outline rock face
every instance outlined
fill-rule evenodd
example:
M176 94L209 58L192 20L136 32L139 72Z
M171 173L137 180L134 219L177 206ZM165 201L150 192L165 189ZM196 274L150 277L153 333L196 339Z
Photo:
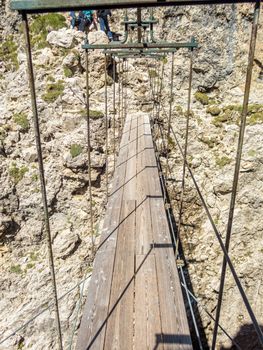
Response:
M81 49L85 34L64 27L63 17L37 17L31 18L33 55L49 210L59 297L74 288L92 268L91 235L88 188L92 185L95 226L93 234L97 237L99 233L99 223L105 201L105 164L106 160L104 106L105 80L105 61L103 53L95 50L89 54L90 73L91 157L91 185L88 176L86 104L85 52ZM1 339L49 305L52 299L52 286L49 272L45 230L29 90L27 82L26 63L22 36L19 31L19 17L12 14L12 21L4 21L2 15L0 25L9 55L0 58L0 147L0 270L1 282L0 319ZM252 15L252 5L222 5L218 6L184 7L159 9L154 12L161 24L155 34L157 38L173 41L187 41L194 34L200 46L194 53L194 72L188 159L213 217L221 234L225 237L239 128L240 108L242 100ZM245 140L230 254L259 322L263 324L262 251L262 216L263 190L262 179L263 51L263 31L261 18ZM222 253L189 176L187 176L183 212L181 238L193 292L201 302L197 310L207 338L207 349L211 344L213 324L201 306L214 314L218 295L220 267L222 262ZM232 278L227 274L221 320L221 324L243 349L258 349L255 336L248 332L251 324ZM54 313L51 308L39 316L28 326L2 344L0 349L57 349ZM135 113L139 110L150 114L153 110L146 60L132 58L128 63L128 74L124 81L128 96L128 113ZM175 55L175 67L172 123L182 146L184 142L186 103L187 99L189 55L188 50L179 50ZM64 346L68 348L77 314L80 286L66 295L60 302ZM175 142L169 141L169 164L171 168L170 178L179 182L167 182L176 220L181 188L182 160ZM164 81L162 91L162 108L158 120L165 127L169 109L171 56L164 65ZM109 103L109 111L113 110L112 62L109 58L106 62ZM111 173L113 169L113 117L110 112L109 145L109 163ZM89 43L108 43L108 37L101 31L89 33ZM119 32L123 11L117 9L113 14L112 29ZM219 349L230 349L232 344L220 330L218 341ZM153 77L158 71L158 64L153 60L148 60ZM156 143L161 148L166 139L156 131ZM46 42L36 30L40 26L46 33ZM165 153L160 149L162 165L166 166ZM8 3L4 14L9 18ZM252 340L247 344L246 333ZM88 284L84 285L84 298Z

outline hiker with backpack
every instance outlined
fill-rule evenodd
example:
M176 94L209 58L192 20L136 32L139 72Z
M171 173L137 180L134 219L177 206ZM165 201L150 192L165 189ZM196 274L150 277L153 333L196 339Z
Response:
M89 30L93 23L96 29L96 21L95 12L92 10L85 10L79 12L78 22L79 22L78 28L80 31L85 32Z
M109 25L108 16L110 16L112 15L110 10L104 9L100 10L97 10L97 17L100 25L100 29L106 33L110 41L114 40L113 39L113 35L110 29Z

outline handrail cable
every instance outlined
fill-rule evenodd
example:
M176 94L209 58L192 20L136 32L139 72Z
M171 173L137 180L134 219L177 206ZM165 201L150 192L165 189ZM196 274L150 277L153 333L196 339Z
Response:
M241 121L237 151L235 168L232 188L231 195L229 214L228 219L226 236L225 243L225 248L227 253L229 251L232 229L236 200L240 169L244 138L246 123L246 119L248 111L248 107L252 75L256 43L258 25L259 21L260 7L260 2L261 1L257 0L255 4L252 28L251 34L249 55L248 62L246 78L245 89L242 111L241 116ZM218 330L218 323L220 318L220 314L223 296L227 263L225 255L223 259L221 274L219 293L217 306L216 311L216 320L213 334L212 349L213 350L215 349ZM261 340L263 346L263 334L259 327L257 327L256 330Z
M87 120L87 143L88 163L88 167L89 189L89 199L90 221L91 228L92 242L92 253L94 256L94 248L95 244L94 229L93 208L92 184L91 179L92 181L91 172L91 142L90 121L90 95L89 74L89 53L87 49L86 52L86 108L87 116L86 114Z
M85 284L87 277L88 273L88 269L87 271L84 278L80 292L80 294L78 302L77 310L75 318L75 320L74 324L72 328L72 332L69 346L68 350L71 350L72 348L73 343L74 339L75 331L76 333L77 327L78 317L81 309L83 296L84 294L84 290Z
M187 284L184 275L183 268L182 266L178 266L179 269L182 276L183 282L181 283L184 288L186 291L187 299L190 310L194 325L200 349L202 349L201 339L195 317L192 305L190 301L189 300L189 296L202 308L213 321L215 321L215 319L209 311L204 307L199 299L195 297L187 287L185 287ZM170 226L174 242L176 242L175 233L174 227L172 222L170 209L167 209L168 216L169 222L169 226ZM236 343L234 339L230 336L224 328L219 324L219 327L228 338L232 341L234 345L236 345L239 350L241 350L240 346ZM163 189L164 195L164 200L167 200L166 189L167 188L164 181L163 180L161 176L161 184ZM170 176L171 176L172 172L171 168L168 164L168 168ZM173 190L175 193L175 187L173 184ZM157 164L160 164L160 160L159 160ZM168 116L166 115L166 117L168 121ZM167 113L164 109L165 114Z
M15 330L10 333L7 337L0 341L0 344L4 343L6 341L15 335L20 331L26 327L27 325L31 323L37 318L52 307L54 303L54 300L51 304L40 311L26 322ZM90 274L80 282L78 283L73 287L62 295L63 296L58 297L58 301L60 301L73 291L92 276ZM46 304L45 302L44 305Z
M187 287L186 283L182 282L181 284L185 290L188 290L188 292L191 297L201 309L203 309L208 316L214 321L215 321L215 319L211 313L207 310L207 308L202 305L200 301ZM242 349L239 345L235 340L235 339L231 337L225 329L219 324L218 326L222 331L232 342L237 348L237 349L242 350ZM182 275L183 274L182 267L180 267L180 271Z
M190 57L189 78L188 92L187 107L186 125L185 134L185 138L184 153L183 166L182 181L181 185L180 202L179 216L178 227L177 235L176 252L176 260L177 258L179 247L179 243L181 231L182 216L183 210L183 204L185 188L186 163L188 150L189 127L189 125L191 110L190 112L191 102L192 82L193 72L193 50L191 50L190 53ZM170 123L169 128L170 130L171 125Z
M113 59L113 144L114 162L114 167L115 169L116 161L116 138L115 140L116 134L116 97L116 88L115 84L116 76L116 63L115 58L112 58L112 56L111 56L111 60Z
M193 308L188 294L188 290L187 288L186 293L187 299L191 315L193 322L196 335L200 350L203 350L203 348L200 335L195 316ZM158 170L160 175L160 180L163 191L164 198L164 202L166 205L169 201L167 197L166 189L166 185L163 178L162 173L162 169L161 169L159 157L156 143L154 141L155 153L156 153ZM173 239L174 245L176 242L176 238L174 228L171 219L171 215L170 210L168 207L167 209L169 221L169 224L171 231ZM153 93L151 78L149 72L149 67L147 62L147 66L149 77L150 86L153 98L153 104L155 104ZM164 141L164 137L161 137L162 141L163 147L165 147ZM173 65L174 65L172 62L172 70L171 79L173 79ZM153 131L153 124L151 121L151 128ZM172 58L173 62L174 60L174 55L173 53ZM186 284L185 279L183 275L183 280ZM159 131L162 132L162 130ZM177 255L174 256L177 257ZM159 122L158 125L159 127Z
M120 61L118 64L118 151L120 146L121 130L121 76L120 71L121 73Z
M56 278L52 245L52 241L50 225L46 186L45 174L44 167L42 151L40 132L36 95L34 74L32 57L31 48L29 28L28 21L26 13L23 12L22 17L22 22L25 39L28 71L32 107L34 127L35 136L38 159L39 171L41 186L42 199L44 211L45 224L46 232L47 244L49 259L50 270L52 282L52 292L54 301L56 321L56 325L58 340L59 349L63 350L63 346L62 337L60 317L58 303L57 289Z
M107 79L107 56L106 53L104 59L105 59L104 66L105 85L105 101L104 99L105 109L105 145L106 151L105 149L106 155L106 192L107 200L108 202L109 188L108 190L109 184L109 169L108 150L109 143L108 140L108 98Z
M203 196L197 183L188 161L186 161L186 165L198 194L202 204L204 208L208 218L218 240L232 274L238 288L247 310L251 319L255 329L262 344L263 344L263 335L256 318L248 300L241 283L238 277L234 267L222 240L221 235L218 230L211 215ZM171 130L180 151L182 157L184 157L184 153L176 135L173 128L171 126Z

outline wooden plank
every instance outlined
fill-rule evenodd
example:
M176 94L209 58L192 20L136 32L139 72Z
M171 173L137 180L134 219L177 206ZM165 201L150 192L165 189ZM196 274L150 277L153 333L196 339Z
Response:
M123 146L120 151L119 160L121 164L115 175L113 190L114 194L110 198L104 220L101 240L98 251L95 258L93 272L89 287L87 299L83 312L80 328L78 334L76 350L86 350L88 346L94 349L103 349L107 319L108 308L109 304L113 270L118 229L121 210L121 204L123 193L125 177L126 162L128 155L128 148L127 141L129 138L129 132L131 125L129 118L125 126L127 131L123 136L121 144Z
M145 124L148 120L144 116L139 119L138 124L139 125L138 130L137 167L137 185L136 189L137 195L136 223L136 254L147 254L151 248L153 243L153 238L151 228L150 208L149 203L149 188L148 184L149 180L146 173L147 158L145 154Z
M131 129L130 134L129 145L126 174L124 188L124 199L127 200L136 200L136 183L137 161L137 135L138 129L137 131L138 122L137 117L134 117L131 122Z
M120 228L118 234L118 240L116 252L116 256L112 281L110 302L109 307L104 349L133 349L133 321L134 293L134 251L135 229L135 212L136 202L131 200L123 202Z
M168 225L163 202L163 199L159 199L155 198L150 201L153 232L155 243L155 252L158 281L159 300L161 319L162 333L158 335L156 339L157 343L156 345L163 344L164 349L188 350L192 350L192 345L182 292L178 272L176 266Z
M155 262L155 258L153 254L153 238L151 222L149 195L151 194L149 187L149 180L147 176L145 167L148 163L148 159L146 153L146 139L145 126L149 121L147 117L143 116L138 119L138 150L137 167L137 198L136 221L136 247L135 298L135 321L134 344L134 349L155 349L155 334L161 333L161 325L159 305L159 298L157 286L157 280ZM163 350L162 344L158 349Z
M156 349L156 334L161 333L161 325L159 305L159 297L157 285L157 280L155 262L155 258L153 254L147 255L136 255L136 267L135 290L135 322L134 345L134 349ZM160 344L157 350L162 350L164 345Z

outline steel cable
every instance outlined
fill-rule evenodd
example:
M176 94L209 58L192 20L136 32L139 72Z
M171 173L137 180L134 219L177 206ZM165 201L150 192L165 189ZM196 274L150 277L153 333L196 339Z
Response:
M7 337L0 341L0 344L2 344L15 335L20 331L25 328L28 324L32 323L35 319L41 315L46 311L50 309L55 304L51 303L52 304L46 307L35 315L36 316L31 317L30 319L7 336ZM66 297L66 296L72 292L83 283L91 277L91 274L84 279L73 287L60 297L59 296L58 301L60 301Z
M107 201L108 199L108 195L109 195L108 191L109 181L109 171L108 152L108 145L109 147L108 140L108 100L107 81L107 56L105 53L105 62L104 66L105 80L105 101L104 99L105 107L105 140L106 164L106 191Z
M41 186L42 199L44 211L46 233L47 239L47 245L49 257L49 261L51 277L52 281L52 290L54 302L56 319L56 324L58 339L59 350L63 350L62 332L61 329L60 316L58 304L57 290L56 277L54 263L54 259L52 245L52 241L50 225L46 186L45 174L43 160L40 132L37 106L35 85L34 76L33 63L32 58L30 38L28 21L26 13L23 12L22 14L24 37L25 35L27 62L32 106L34 127L35 136L38 159L39 170Z
M193 50L191 50L190 53L190 58L189 77L188 94L187 107L187 111L186 126L185 135L184 156L183 165L182 182L180 198L179 218L178 227L177 237L176 250L176 259L177 257L179 248L179 244L181 231L181 227L183 208L183 203L185 188L186 163L187 157L188 148L189 128L190 117L191 97L192 88L193 66ZM170 129L171 125L169 125Z
M260 9L260 1L255 2L254 15L251 34L250 46L247 70L245 89L242 112L241 117L241 121L238 144L233 182L231 194L230 206L228 220L226 236L225 243L225 247L227 253L229 251L232 229L234 214L237 192L239 177L241 161L243 146L247 114L252 76L254 58L255 52L257 33L259 19ZM214 330L213 335L212 346L212 350L215 349L218 330L218 325L219 321L224 289L225 278L227 266L227 260L225 255L223 259L221 274L219 293L217 306L216 313L216 318ZM263 344L263 334L258 325L257 324L255 328L261 341L262 346Z
M114 162L114 168L115 170L116 158L116 139L115 141L116 133L116 97L115 98L116 92L115 82L116 78L116 64L114 56L113 58L113 144ZM112 55L111 58L112 60Z
M226 249L220 234L216 226L205 201L191 169L188 162L186 160L186 166L188 170L193 182L206 213L215 234L217 238L226 260L240 293L243 300L252 322L260 340L263 345L263 335L256 318L245 293L241 283L238 277L234 267ZM171 130L180 151L182 157L184 157L184 153L176 135L173 128L171 126Z
M87 143L88 163L88 167L89 189L89 201L90 207L89 205L90 215L91 232L92 238L92 254L94 254L94 247L95 243L94 234L94 229L93 208L93 203L92 186L91 179L92 181L91 172L91 142L90 121L90 100L89 96L90 96L89 75L89 53L87 49L86 52L86 97L87 119Z

